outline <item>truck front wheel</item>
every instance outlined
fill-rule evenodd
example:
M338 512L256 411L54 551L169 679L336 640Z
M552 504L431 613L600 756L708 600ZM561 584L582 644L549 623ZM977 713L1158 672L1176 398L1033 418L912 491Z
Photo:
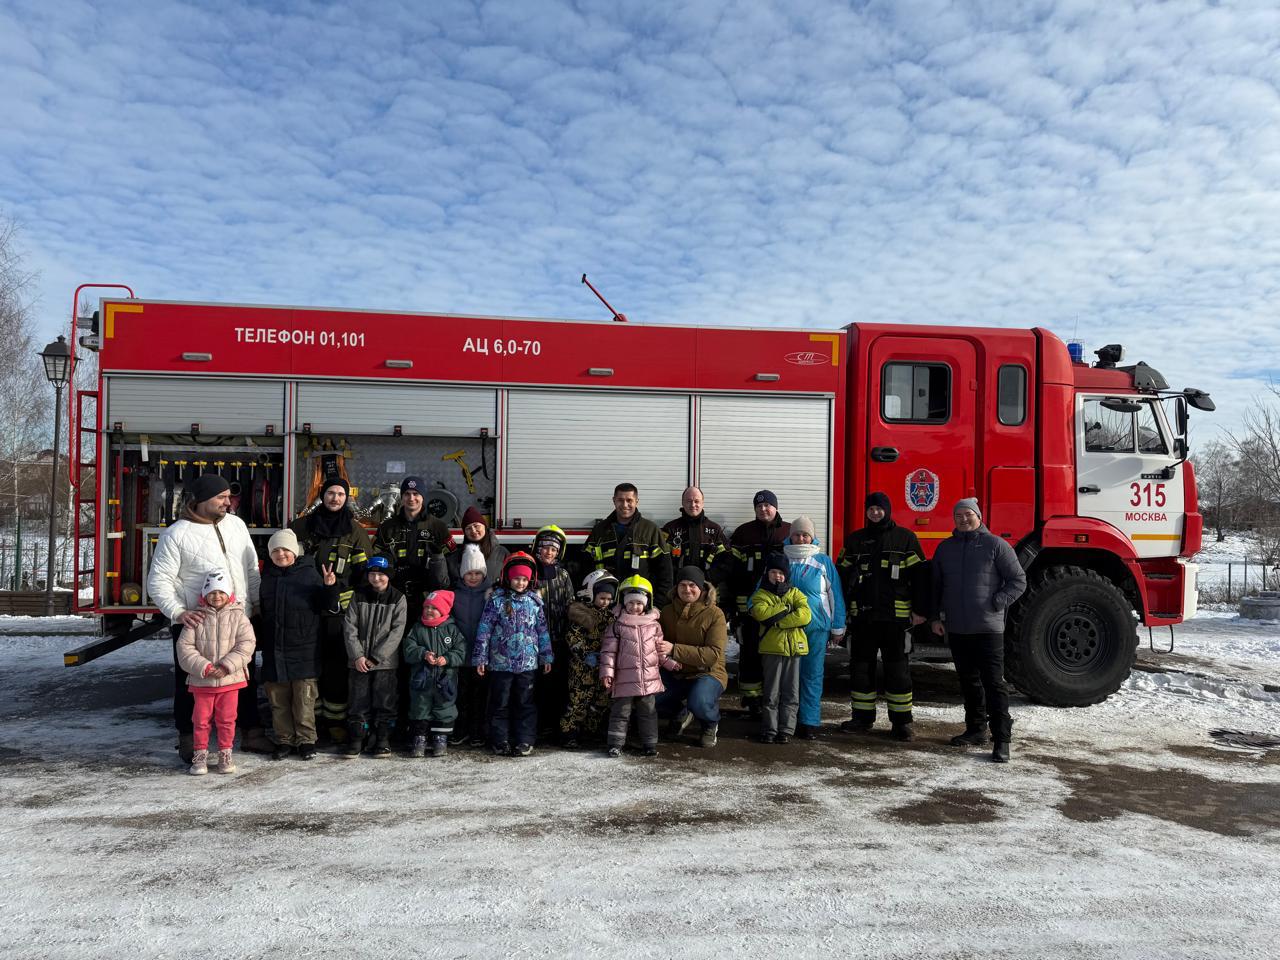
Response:
M1055 706L1087 706L1105 700L1127 680L1136 658L1137 638L1134 614L1121 589L1093 570L1073 566L1052 566L1037 574L1011 614L1006 635L1006 676L1022 692L1037 702Z

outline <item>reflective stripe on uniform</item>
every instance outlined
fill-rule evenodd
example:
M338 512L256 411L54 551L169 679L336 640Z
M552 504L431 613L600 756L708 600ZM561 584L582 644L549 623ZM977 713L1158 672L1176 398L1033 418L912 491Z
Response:
M741 697L760 697L763 693L763 681L756 683L739 683L739 692Z
M852 709L856 711L869 711L874 713L876 709L876 695L875 691L869 692L852 691L851 696Z
M885 696L887 703L889 712L893 713L912 712L913 696L911 692L901 693L892 693L886 692Z
M317 699L315 707L315 711L318 716L328 719L337 720L341 720L345 719L347 712L347 703Z

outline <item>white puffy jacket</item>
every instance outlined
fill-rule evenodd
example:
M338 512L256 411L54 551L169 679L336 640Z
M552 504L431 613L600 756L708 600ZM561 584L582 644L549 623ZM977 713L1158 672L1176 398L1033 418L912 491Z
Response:
M257 555L247 528L241 519L229 513L215 525L182 519L167 527L160 537L152 558L148 579L148 590L151 601L173 622L185 611L197 609L206 574L213 569L225 569L231 578L237 600L244 602L246 615L252 615L259 603L260 577Z

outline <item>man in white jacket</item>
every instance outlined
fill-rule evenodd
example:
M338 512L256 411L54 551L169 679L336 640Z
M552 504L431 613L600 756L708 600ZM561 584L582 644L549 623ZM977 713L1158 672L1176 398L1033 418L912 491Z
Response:
M189 763L193 749L192 732L193 697L186 688L184 672L177 666L176 641L184 625L198 626L205 616L200 605L201 590L206 573L219 568L229 573L236 598L243 602L249 617L256 613L259 599L260 577L257 554L245 523L229 512L230 498L228 482L217 474L203 474L187 486L182 517L163 531L153 556L148 578L148 593L158 608L170 621L175 650L174 722L179 734L179 751L184 763ZM251 660L248 686L240 691L239 716L242 729L242 749L268 753L273 747L261 728L256 700L256 677Z

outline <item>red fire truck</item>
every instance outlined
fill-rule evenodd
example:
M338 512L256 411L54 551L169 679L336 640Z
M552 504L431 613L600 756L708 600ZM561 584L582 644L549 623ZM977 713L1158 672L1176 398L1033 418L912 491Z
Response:
M1171 390L1158 372L1141 363L1124 367L1119 346L1104 347L1093 366L1048 330L852 324L840 330L706 327L221 304L144 301L103 298L94 317L77 321L82 344L98 352L97 389L80 391L71 405L71 481L76 501L77 570L84 611L104 616L108 637L66 658L83 663L157 625L128 629L135 619L158 619L144 588L149 557L165 524L175 518L182 484L213 470L230 479L238 513L261 540L309 506L326 471L343 470L362 518L371 524L393 506L400 477L415 473L436 486L428 507L457 526L461 510L476 503L506 541L527 542L531 529L554 521L579 544L621 480L638 485L642 512L660 523L677 514L685 485L702 487L710 515L730 528L752 516L752 493L766 487L777 493L784 516L811 515L821 541L837 553L845 531L859 525L867 491L888 491L897 521L916 532L928 553L952 530L951 507L959 497L977 496L991 531L1014 545L1029 576L1030 588L1011 613L1007 636L1009 676L1023 692L1046 704L1083 705L1103 700L1127 678L1137 652L1136 625L1174 625L1194 613L1202 523L1186 441L1188 408L1213 409L1205 393Z

